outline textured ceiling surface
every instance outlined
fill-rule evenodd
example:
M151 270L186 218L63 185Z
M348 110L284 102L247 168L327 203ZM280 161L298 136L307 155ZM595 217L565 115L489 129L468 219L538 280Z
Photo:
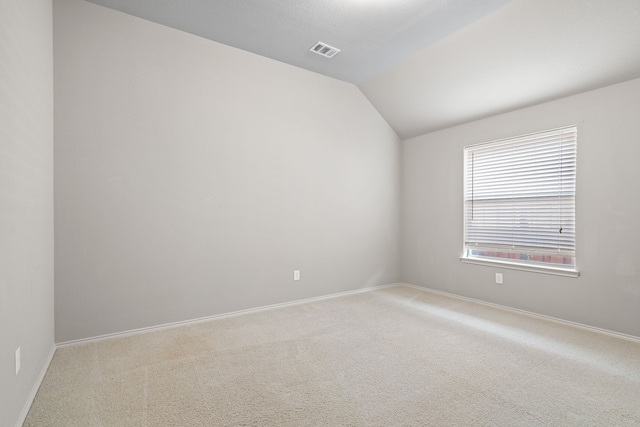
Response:
M332 77L356 84L398 134L406 138L627 80L640 77L640 0L309 0L87 0L97 4ZM330 60L308 50L319 40L342 50Z
M94 3L238 48L352 83L357 83L378 73L420 49L458 30L502 6L512 0L250 0L88 0ZM308 50L319 40L342 51L330 60Z
M431 45L398 64L362 83L359 87L386 120L403 139L601 87L640 77L640 0L517 0L452 35Z

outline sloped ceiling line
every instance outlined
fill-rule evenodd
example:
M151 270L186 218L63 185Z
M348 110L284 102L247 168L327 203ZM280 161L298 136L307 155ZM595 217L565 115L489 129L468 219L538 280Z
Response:
M463 123L589 90L640 77L640 0L406 0L287 0L279 1L245 0L87 0L97 4L338 79L356 84L398 134L404 139ZM330 60L308 50L320 40L342 51Z

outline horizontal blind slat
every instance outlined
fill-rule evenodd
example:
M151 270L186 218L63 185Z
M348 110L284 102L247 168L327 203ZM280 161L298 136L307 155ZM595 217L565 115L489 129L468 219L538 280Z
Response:
M575 204L577 137L577 127L563 128L465 148L465 189L464 193L465 203L464 221L465 229L465 247L502 248L515 248L553 254L559 251L566 255L575 256Z

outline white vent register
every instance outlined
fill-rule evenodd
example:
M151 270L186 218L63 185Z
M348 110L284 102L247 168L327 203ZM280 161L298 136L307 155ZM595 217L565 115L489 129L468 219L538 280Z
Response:
M313 52L328 58L331 58L341 51L340 50L340 49L335 48L326 44L322 42L318 42L309 50Z

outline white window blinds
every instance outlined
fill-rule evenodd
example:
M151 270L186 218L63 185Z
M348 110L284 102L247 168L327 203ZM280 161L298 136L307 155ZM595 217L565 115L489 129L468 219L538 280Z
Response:
M566 267L575 266L575 206L577 127L569 127L471 146L465 148L465 257L495 258L507 261L558 265Z

